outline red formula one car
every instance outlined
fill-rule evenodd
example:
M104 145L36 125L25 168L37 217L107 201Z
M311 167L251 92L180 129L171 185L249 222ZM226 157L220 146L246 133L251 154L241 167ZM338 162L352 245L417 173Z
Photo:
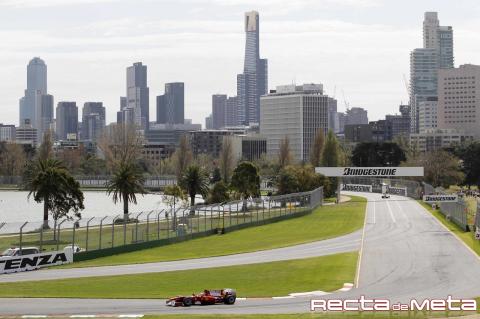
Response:
M204 290L204 292L199 294L192 294L192 296L178 296L171 298L166 301L166 305L175 307L179 306L183 306L188 307L194 305L208 305L219 304L221 303L230 305L235 303L236 299L236 292L234 289L226 288L221 290Z

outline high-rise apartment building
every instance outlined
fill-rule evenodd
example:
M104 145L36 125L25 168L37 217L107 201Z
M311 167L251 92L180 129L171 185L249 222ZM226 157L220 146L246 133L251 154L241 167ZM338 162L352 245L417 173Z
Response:
M149 89L147 83L147 66L142 64L140 61L127 68L126 77L127 88L126 107L122 110L124 114L122 115L124 123L135 124L139 129L147 130L149 125Z
M220 129L226 126L226 109L227 95L221 94L214 94L216 95L212 95L212 113L213 129Z
M78 108L75 102L59 102L56 109L56 135L58 140L78 140Z
M156 123L161 124L183 124L185 119L184 116L184 82L176 82L172 83L165 83L165 93L157 97L156 101L157 119Z
M277 156L279 152L281 141L286 137L288 137L292 154L296 161L309 160L310 149L318 130L322 130L326 136L328 129L328 108L331 98L323 94L323 89L321 85L304 84L299 86L291 85L277 87L277 90L267 95L261 97L260 118L260 134L267 138L267 151L269 156Z
M439 81L438 86L439 90L438 101L438 129L453 129L462 130L479 138L480 136L480 65L462 65L458 68L446 69L439 70Z
M85 102L82 111L82 120L81 135L81 139L85 141L96 141L100 137L104 130L106 123L105 112L105 108L102 102Z
M268 63L267 59L260 59L259 14L255 11L245 12L245 24L246 40L245 49L244 70L242 74L237 75L237 85L238 107L237 111L238 123L246 125L250 125L250 123L259 123L260 105L260 96L268 93Z
M419 117L419 104L433 98L437 96L438 74L438 69L448 69L454 67L453 29L451 26L440 26L437 12L425 12L423 27L423 48L414 49L410 56L410 94L411 116L411 133L418 133L420 130Z

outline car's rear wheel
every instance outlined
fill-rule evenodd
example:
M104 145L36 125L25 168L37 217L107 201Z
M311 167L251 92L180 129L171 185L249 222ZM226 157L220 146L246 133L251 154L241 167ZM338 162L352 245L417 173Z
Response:
M192 306L193 302L192 298L184 298L183 301L183 305L186 307Z
M229 296L224 299L224 303L227 304L234 304L236 300L236 297L231 295L232 296Z

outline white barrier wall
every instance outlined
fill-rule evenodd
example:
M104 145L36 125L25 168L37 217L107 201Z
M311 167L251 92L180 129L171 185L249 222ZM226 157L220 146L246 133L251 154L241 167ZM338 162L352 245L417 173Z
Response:
M372 186L370 185L352 184L343 184L341 190L343 191L347 191L364 192L372 192Z
M58 251L28 255L23 256L9 257L0 257L0 274L19 272L30 270L33 270L45 267L64 264L73 262L73 250L66 250L64 251Z

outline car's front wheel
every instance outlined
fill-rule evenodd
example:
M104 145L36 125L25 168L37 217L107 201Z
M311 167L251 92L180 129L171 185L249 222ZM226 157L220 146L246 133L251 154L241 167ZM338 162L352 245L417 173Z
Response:
M184 298L183 301L183 305L186 307L192 306L193 302L192 298Z
M234 304L236 300L236 297L234 296L229 296L225 298L224 301L225 304Z

